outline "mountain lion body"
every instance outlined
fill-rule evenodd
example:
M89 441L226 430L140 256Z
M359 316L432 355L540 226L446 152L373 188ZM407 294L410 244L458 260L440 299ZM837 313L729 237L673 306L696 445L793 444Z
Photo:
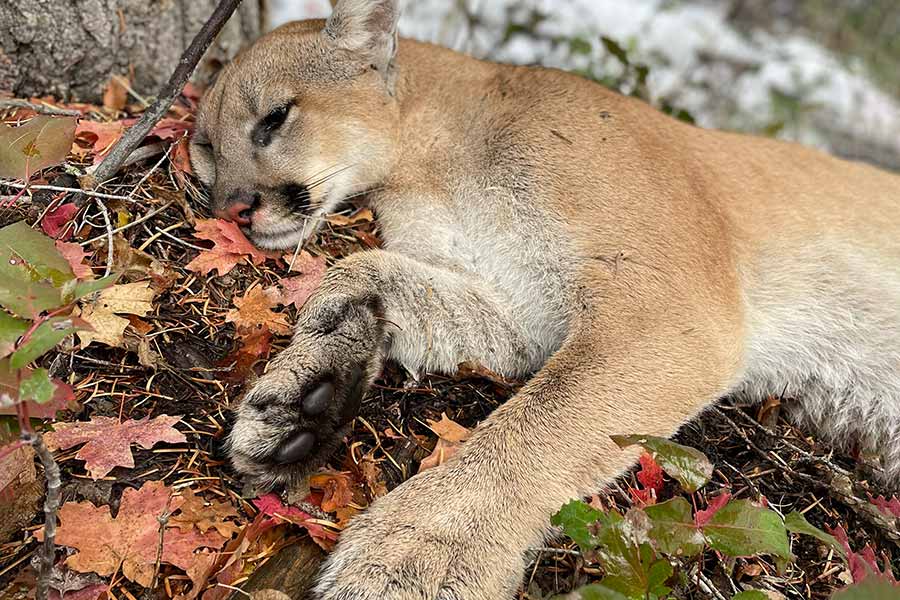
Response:
M317 593L327 600L499 600L510 598L521 581L525 549L540 543L552 514L567 501L591 492L629 468L637 455L614 446L610 434L668 435L726 394L795 396L798 413L835 441L859 443L882 453L886 480L900 477L900 177L790 144L690 127L581 78L557 70L489 64L426 44L396 39L397 8L392 0L340 0L331 19L288 24L260 40L226 68L203 102L192 149L195 170L212 191L216 214L237 221L258 246L289 248L310 237L319 217L349 197L365 192L376 212L385 247L339 260L301 312L292 344L275 359L241 404L229 445L235 467L266 485L295 482L324 461L386 358L397 360L412 372L453 372L462 361L475 361L505 375L535 374L523 389L479 426L454 459L409 480L352 522L323 570Z

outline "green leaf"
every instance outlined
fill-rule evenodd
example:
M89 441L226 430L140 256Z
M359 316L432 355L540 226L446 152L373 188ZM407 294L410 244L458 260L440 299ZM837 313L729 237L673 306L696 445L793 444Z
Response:
M553 600L630 600L627 596L600 584L593 584L582 588L564 596L558 596Z
M114 274L95 280L79 281L69 288L65 287L63 295L65 300L69 303L106 288L114 284L120 276L119 274Z
M28 179L39 170L62 163L70 150L74 137L76 125L75 119L70 117L58 118L42 115L33 118L23 125L16 127L0 126L0 177Z
M567 39L572 54L585 55L590 55L593 49L591 43L583 38L577 37Z
M615 40L605 36L601 36L601 40L607 52L614 56L623 66L628 66L630 62L628 58L627 53Z
M814 526L806 520L804 515L799 512L795 511L789 514L785 517L784 524L788 531L813 537L823 542L835 550L841 556L846 558L846 551L842 545L835 537Z
M894 583L884 577L872 576L868 576L860 582L838 591L832 596L832 600L897 600L900 596L900 584Z
M707 483L712 476L713 466L704 454L696 449L681 445L661 437L641 435L631 435L625 436L613 435L612 440L622 448L634 445L640 445L646 450L651 453L656 461L668 475L677 480L685 491L692 493Z
M601 563L608 575L601 580L602 585L620 593L632 600L642 600L662 597L672 591L663 584L673 575L673 566L665 559L657 559L650 545L645 543L638 546L627 543L616 546L626 551L612 560L610 554L601 551ZM619 534L625 542L624 533L620 528Z
M21 221L0 229L0 304L18 316L35 319L40 313L62 307L79 297L110 284L109 279L81 282L77 282L68 261L61 255L50 238L32 229L25 222Z
M44 404L49 402L53 399L56 389L56 385L50 380L49 373L46 369L35 369L30 376L22 380L19 387L19 400L25 402L34 402L38 404Z
M697 527L693 517L691 505L681 496L655 505L646 506L644 510L651 522L649 537L661 552L674 556L684 556L691 557L700 553L706 543L702 533Z
M594 549L597 544L595 536L591 532L591 526L595 525L604 515L601 511L595 509L580 500L573 500L562 507L559 512L551 518L551 524L562 528L563 532L579 545L582 551L588 551Z
M753 505L749 500L733 500L716 512L710 520L704 525L703 530L711 547L731 557L748 556L760 554L769 554L784 558L791 558L787 531L779 515L773 511Z
M56 317L46 321L35 329L24 344L10 357L10 366L14 369L19 369L28 365L42 355L52 349L62 340L73 333L79 328L84 328L87 324L80 320L69 317Z
M769 597L764 593L758 590L749 590L747 591L739 592L732 597L732 600L769 600Z
M29 322L14 317L1 310L0 311L0 359L8 356L12 351L18 338L28 330Z

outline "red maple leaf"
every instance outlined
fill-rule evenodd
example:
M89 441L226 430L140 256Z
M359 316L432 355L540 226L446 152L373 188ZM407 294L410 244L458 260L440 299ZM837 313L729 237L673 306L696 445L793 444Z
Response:
M67 261L70 265L75 276L80 279L88 279L92 277L93 273L91 267L83 262L88 255L80 244L61 241L57 240L55 244L57 250Z
M893 583L898 583L892 573L889 561L885 560L885 566L883 572L879 567L874 549L867 543L861 552L856 552L851 549L848 536L841 525L834 528L825 527L831 535L843 546L847 557L848 567L854 582L858 583L870 575L884 578Z
M201 251L199 255L188 264L186 268L204 275L215 269L221 277L229 272L246 257L255 265L261 264L268 258L280 258L280 254L259 250L247 239L236 224L218 219L197 220L194 234L196 238L213 242L213 247L208 250Z
M701 528L707 524L717 512L727 504L731 497L730 492L724 492L709 501L707 510L698 510L695 514L695 522L698 528Z
M68 227L70 222L80 209L75 203L66 203L56 207L45 215L40 222L41 228L48 236L53 238L68 239L73 233L72 228ZM64 233L64 237L60 235Z
M884 513L889 516L900 518L900 498L894 496L888 501L882 494L876 498L869 494L869 501Z
M84 119L80 119L76 128L75 136L76 140L84 143L90 147L89 153L93 153L95 163L107 153L115 142L122 136L125 127L125 123L121 121L105 122L97 122Z
M277 519L290 522L306 529L313 540L321 547L326 550L331 550L338 537L337 533L315 522L313 516L296 507L284 505L277 495L269 493L251 501L261 513L274 518L273 520L277 523Z
M68 502L59 509L60 524L56 536L56 543L79 550L65 561L68 567L79 572L93 572L103 576L111 576L120 566L125 577L145 587L151 586L159 544L159 515L179 509L184 500L172 495L173 490L160 481L149 481L138 490L128 489L124 491L116 517L112 517L109 506L97 507L89 502ZM194 552L200 548L220 549L226 539L212 530L202 534L195 530L184 532L168 527L164 532L161 561L186 570L194 563ZM39 539L44 538L41 531L36 534Z
M291 265L291 271L301 273L302 275L281 280L282 292L282 303L286 306L293 305L298 309L302 307L310 296L320 284L326 271L326 263L323 257L315 257L305 251L300 253ZM285 259L290 263L290 258Z
M130 449L131 444L137 444L146 449L150 449L158 442L181 443L186 441L185 435L172 427L182 417L162 415L151 420L147 418L120 422L116 419L107 417L93 417L90 422L56 423L53 431L44 435L47 446L52 450L69 448L83 443L87 443L76 455L77 459L84 460L91 477L96 480L105 476L114 468L118 466L134 468L134 458Z
M663 489L664 481L663 471L650 454L645 452L641 456L639 460L641 468L637 473L636 478L643 488L637 489L629 487L629 491L635 504L642 506L655 504L659 497Z

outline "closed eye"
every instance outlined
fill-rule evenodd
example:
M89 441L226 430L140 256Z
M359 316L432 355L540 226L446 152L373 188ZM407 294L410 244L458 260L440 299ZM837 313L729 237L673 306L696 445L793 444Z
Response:
M254 128L251 134L251 138L253 143L258 146L264 147L270 144L274 133L285 123L292 104L285 104L270 111Z

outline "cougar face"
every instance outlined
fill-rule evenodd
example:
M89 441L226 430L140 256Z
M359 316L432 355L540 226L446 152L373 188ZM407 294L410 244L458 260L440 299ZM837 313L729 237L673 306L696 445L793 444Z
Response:
M201 104L190 152L194 170L211 193L213 215L238 223L252 242L261 247L279 249L294 247L313 234L323 214L334 211L342 202L380 183L390 168L394 147L393 134L397 111L392 88L392 54L378 56L364 50L368 47L345 23L316 21L288 24L256 43L225 68Z

